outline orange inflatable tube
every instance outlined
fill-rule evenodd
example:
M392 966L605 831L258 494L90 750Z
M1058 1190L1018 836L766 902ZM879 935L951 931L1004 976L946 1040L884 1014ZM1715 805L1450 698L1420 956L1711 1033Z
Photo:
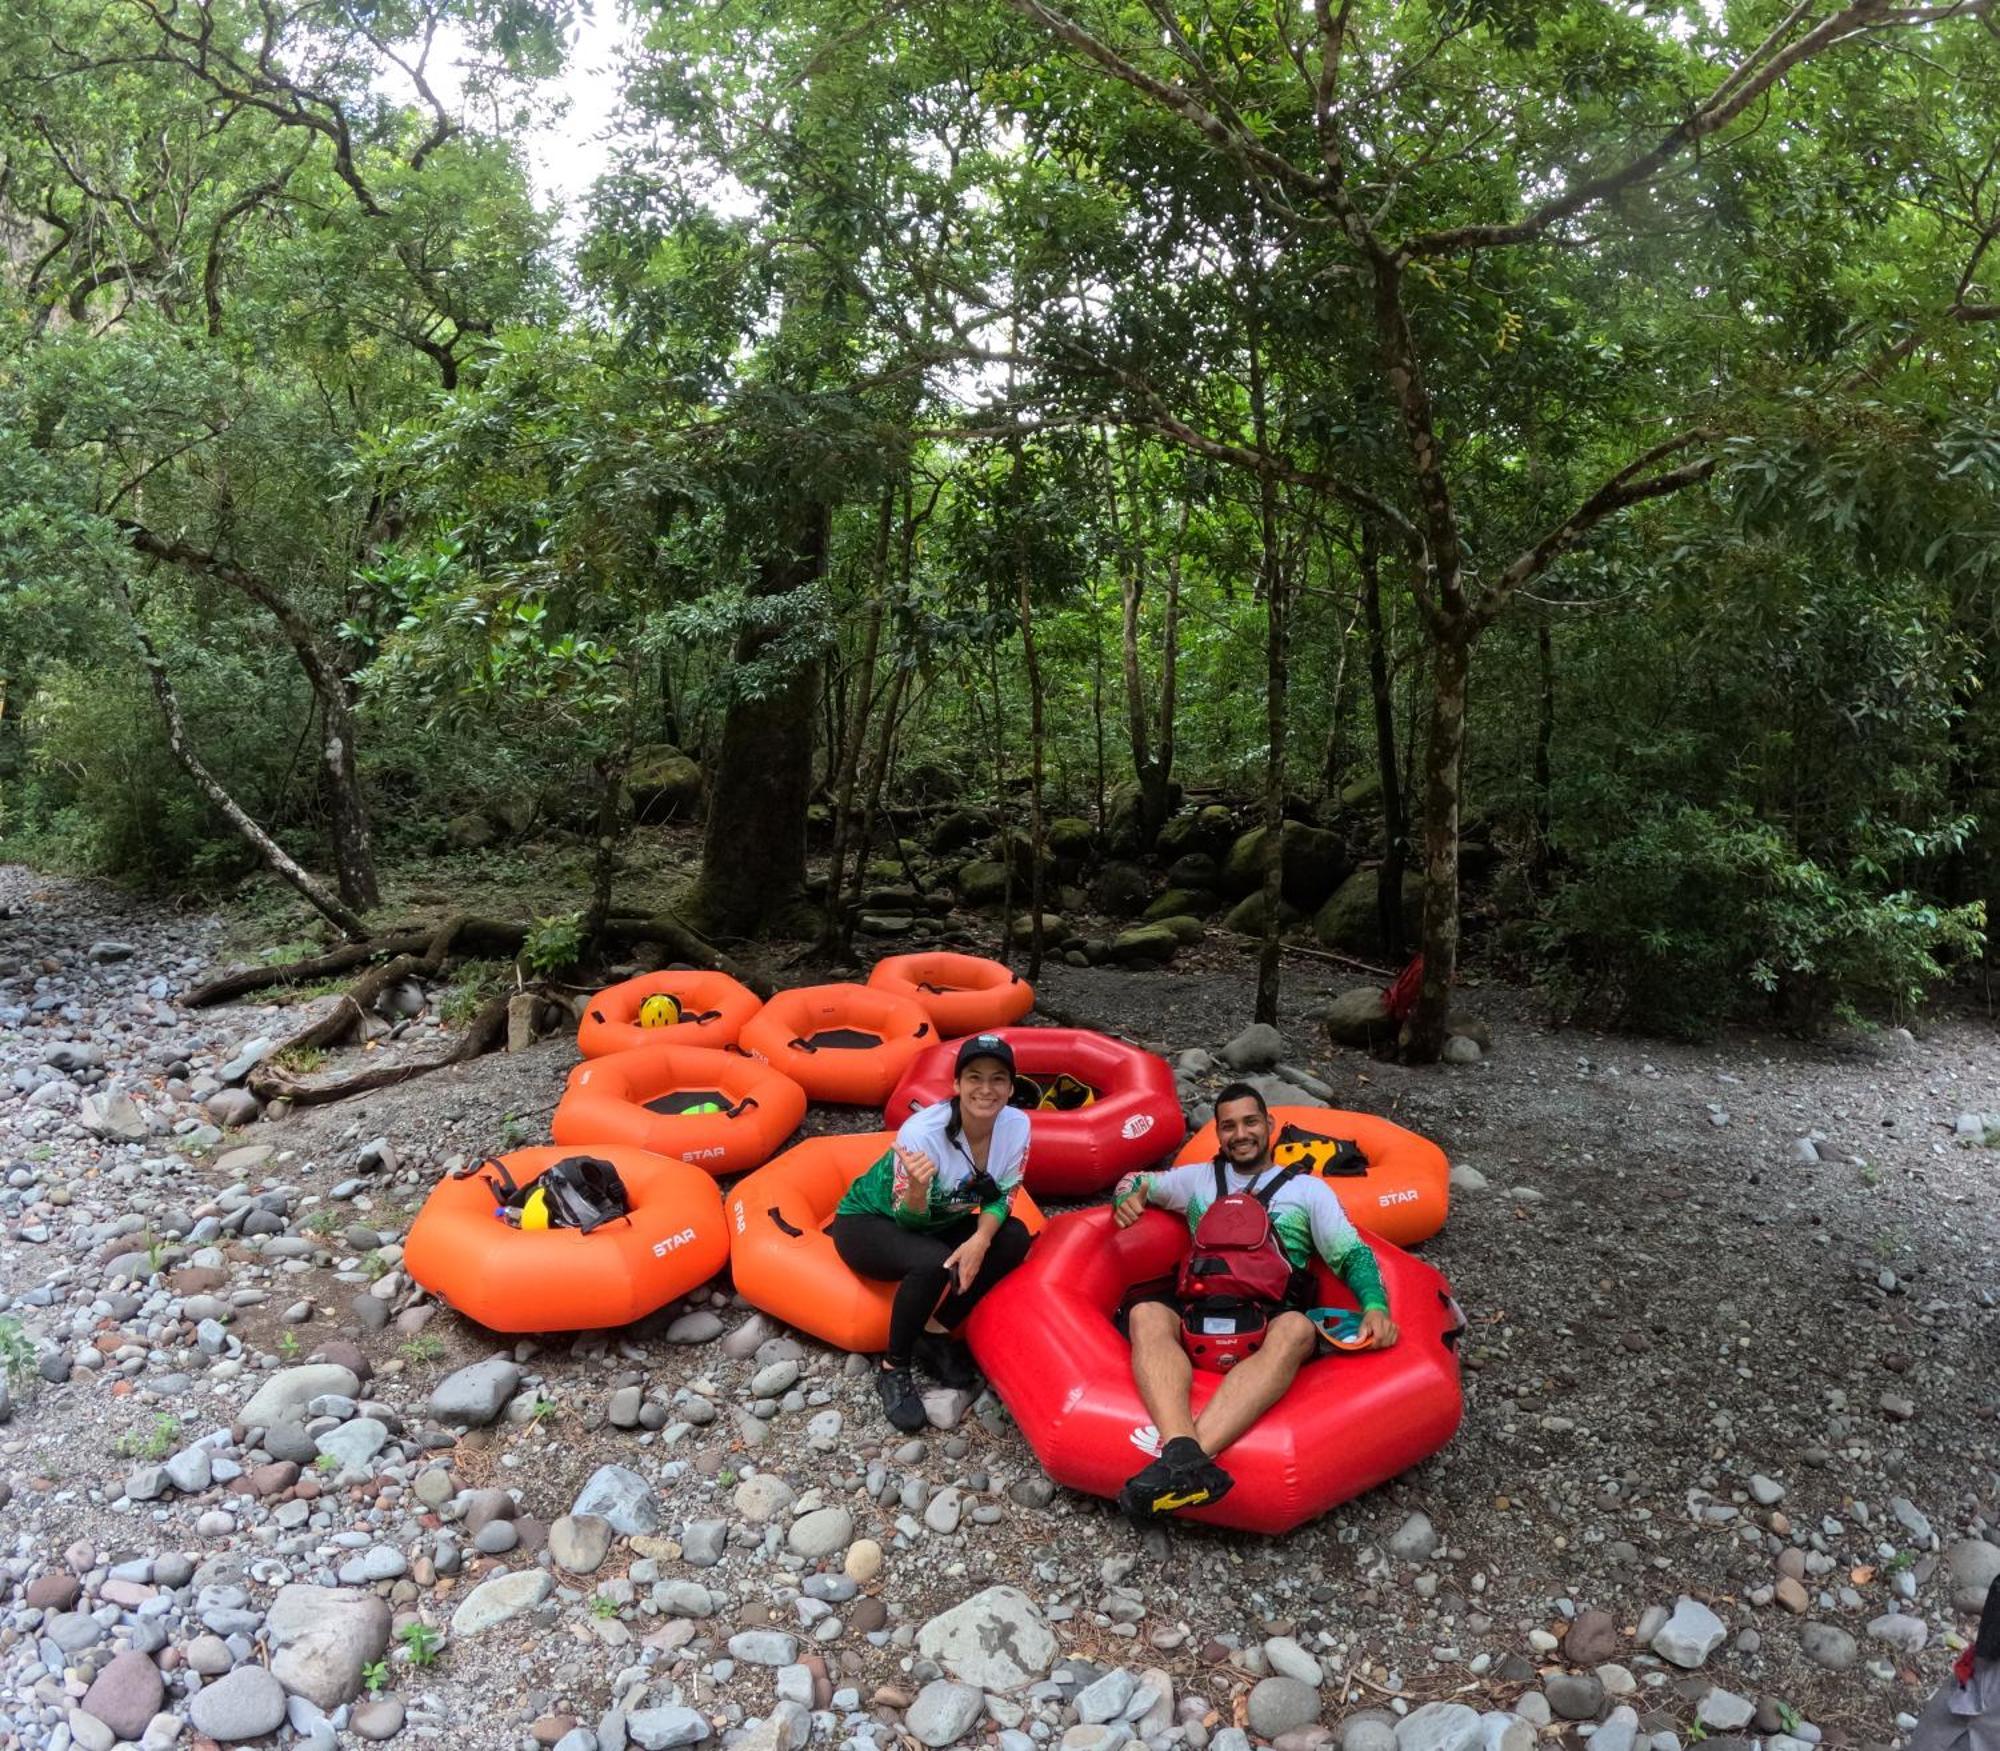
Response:
M791 1078L814 1100L840 1104L881 1106L916 1055L936 1038L936 1027L914 999L859 984L840 983L784 990L768 1001L743 1029L739 1045Z
M1281 1166L1302 1158L1315 1173L1331 1161L1333 1142L1350 1141L1358 1147L1366 1165L1353 1170L1322 1173L1356 1227L1403 1247L1429 1239L1445 1225L1449 1209L1449 1164L1442 1149L1427 1139L1378 1116L1321 1107L1273 1106L1274 1158ZM1191 1136L1175 1159L1175 1166L1212 1160L1219 1146L1213 1120Z
M727 1204L732 1276L737 1290L756 1307L825 1342L852 1351L880 1351L886 1346L895 1284L858 1276L841 1260L825 1230L848 1188L889 1150L895 1132L809 1138L735 1185ZM1046 1219L1024 1189L1016 1190L1012 1211L1033 1234L1042 1231Z
M611 1142L688 1161L720 1177L759 1167L777 1151L806 1116L806 1092L779 1071L739 1052L669 1047L648 1047L586 1062L572 1072L551 1123L554 1141L574 1148Z
M466 1317L500 1333L611 1329L629 1324L707 1282L727 1259L729 1242L719 1190L711 1176L686 1163L611 1144L587 1151L614 1164L633 1204L630 1216L584 1234L574 1228L516 1229L494 1215L494 1192L480 1175L439 1180L408 1231L403 1264L415 1282ZM517 1185L526 1186L557 1162L582 1152L573 1148L537 1146L500 1157Z
M737 1043L742 1026L759 1010L763 1001L737 980L718 971L670 970L645 975L604 988L587 1001L578 1030L578 1048L584 1058L595 1058L647 1046L723 1048ZM639 1026L640 1009L649 997L670 996L680 1008L681 1020L664 1026Z
M1032 986L998 961L960 953L938 952L887 957L874 964L867 986L913 999L927 1013L941 1037L954 1038L1000 1028L1021 1020L1032 1008L1036 997Z

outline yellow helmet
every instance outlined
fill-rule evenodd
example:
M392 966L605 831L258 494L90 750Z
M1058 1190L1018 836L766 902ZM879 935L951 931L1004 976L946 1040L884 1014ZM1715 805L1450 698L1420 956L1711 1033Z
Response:
M671 994L660 993L647 997L641 1004L638 1015L638 1025L647 1028L665 1027L677 1024L681 1018L681 1007Z

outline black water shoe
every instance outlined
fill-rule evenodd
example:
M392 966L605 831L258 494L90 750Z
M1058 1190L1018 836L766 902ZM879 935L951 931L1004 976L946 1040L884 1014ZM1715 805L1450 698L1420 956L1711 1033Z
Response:
M875 1370L876 1388L889 1422L899 1431L913 1433L924 1428L928 1420L907 1364L885 1363Z
M978 1384L979 1376L964 1348L945 1334L925 1331L919 1335L914 1346L914 1366L950 1389L970 1390Z

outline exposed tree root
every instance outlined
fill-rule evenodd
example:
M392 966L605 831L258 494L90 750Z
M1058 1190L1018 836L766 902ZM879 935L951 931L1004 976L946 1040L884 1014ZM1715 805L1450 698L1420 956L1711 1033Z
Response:
M282 1071L261 1066L250 1077L250 1088L262 1098L285 1098L296 1106L322 1105L407 1082L447 1066L465 1063L493 1049L505 1039L509 998L505 992L484 1004L448 1052L441 1057L394 1065L378 1066L326 1082L304 1082Z

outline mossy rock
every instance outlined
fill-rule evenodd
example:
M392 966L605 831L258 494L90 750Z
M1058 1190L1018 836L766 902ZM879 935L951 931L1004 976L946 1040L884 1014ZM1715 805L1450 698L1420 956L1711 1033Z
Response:
M1263 895L1259 891L1246 897L1230 909L1223 921L1224 928L1238 934L1253 937L1263 937L1265 929L1265 915ZM1303 915L1281 897L1279 904L1279 921L1281 931L1295 926Z
M1170 888L1195 889L1211 892L1219 886L1220 868L1215 858L1208 853L1196 851L1184 854L1176 858L1167 870L1166 878Z
M1064 919L1059 915L1045 911L1041 916L1044 942L1049 945L1067 940L1068 929ZM1024 913L1014 919L1011 928L1015 943L1026 943L1032 940L1034 923L1034 914Z
M465 851L482 849L493 843L497 835L493 824L481 813L465 813L451 818L446 824L444 831L446 843L454 850Z
M1326 948L1363 957L1379 958L1387 953L1378 915L1379 865L1354 872L1316 913L1313 924L1315 938ZM1402 893L1402 915L1406 944L1414 947L1421 934L1424 883L1420 874L1405 871Z
M1206 935L1206 926L1201 918L1188 914L1177 914L1158 921L1166 925L1183 945L1200 941Z
M1033 836L1024 828L1019 828L993 836L986 849L991 860L1011 863L1018 882L1024 886L1031 878L1035 862ZM1042 865L1045 873L1053 873L1054 857L1045 840L1042 850Z
M690 818L699 811L705 779L700 765L672 744L648 744L636 750L624 778L634 817L643 824Z
M1327 1006L1325 1024L1329 1037L1337 1046L1370 1049L1390 1042L1396 1030L1388 1010L1383 992L1377 988L1361 988L1342 993Z
M1161 855L1171 858L1199 851L1219 858L1236 836L1235 818L1231 810L1222 804L1209 804L1199 809L1175 816L1166 823L1158 837L1157 848Z
M1339 794L1339 800L1342 808L1359 811L1379 808L1383 793L1379 771L1372 770L1363 773L1343 786Z
M486 814L497 830L510 837L518 839L527 835L534 825L538 812L535 800L527 796L514 796L491 803L486 807Z
M1148 903L1151 893L1151 881L1144 869L1130 862L1110 862L1099 873L1092 889L1092 897L1097 909L1112 917L1132 917L1140 913Z
M1142 915L1147 921L1161 921L1183 916L1198 918L1205 916L1215 908L1216 900L1212 893L1194 889L1170 888L1163 892L1146 907Z
M962 902L970 907L1004 904L1008 887L1008 872L1004 865L990 860L971 860L959 867L955 879L955 886Z
M1157 922L1140 924L1119 934L1108 944L1107 955L1111 961L1128 966L1159 965L1171 960L1181 945L1182 937L1169 923Z
M1312 910L1334 893L1349 865L1345 849L1337 834L1299 822L1286 821L1282 833L1281 893L1286 902L1303 910ZM1261 857L1267 829L1260 826L1239 837L1231 847L1221 870L1221 886L1226 893L1238 896L1249 894L1262 883Z
M1096 832L1089 820L1078 817L1058 817L1045 824L1045 845L1057 858L1072 862L1086 862L1095 852Z
M930 849L939 856L963 849L983 839L991 831L991 820L983 811L971 809L955 809L944 815L933 825L930 836Z
M1106 797L1104 837L1107 852L1112 857L1129 859L1146 855L1154 848L1144 828L1142 793L1136 780L1126 780L1113 787ZM1170 783L1167 802L1169 815L1179 807L1183 788L1177 783Z

